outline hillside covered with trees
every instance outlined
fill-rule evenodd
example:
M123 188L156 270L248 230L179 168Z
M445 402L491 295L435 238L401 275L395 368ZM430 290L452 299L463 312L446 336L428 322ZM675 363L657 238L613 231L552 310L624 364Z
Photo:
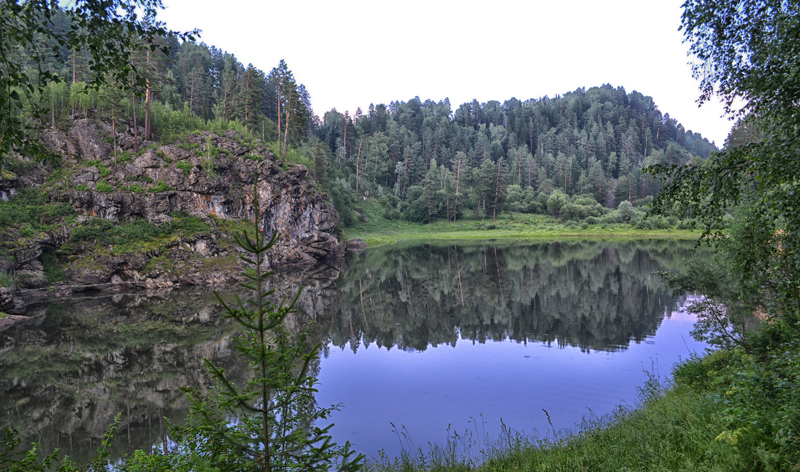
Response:
M55 126L65 130L75 118L87 116L109 122L133 135L135 143L159 142L169 143L194 131L211 130L220 133L230 128L268 143L275 154L285 161L306 164L332 198L346 227L363 220L364 206L378 201L384 218L428 222L438 219L456 221L464 217L491 218L504 211L544 214L571 220L602 217L625 201L638 205L658 193L660 184L640 171L652 164L682 164L707 158L717 147L658 109L651 97L608 85L580 89L551 98L463 103L454 108L447 99L437 102L415 98L342 113L334 109L323 113L321 120L313 111L310 93L283 61L268 72L241 63L233 53L167 34L136 51L130 64L143 80L108 78L100 88L86 86L94 79L92 61L87 52L49 43L44 36L32 51L15 50L31 77L42 67L62 78L31 98L46 111L36 115L37 106L24 106L18 113L33 123L32 130ZM55 11L52 20L53 28L68 29L69 19ZM14 158L4 157L6 169L14 171Z

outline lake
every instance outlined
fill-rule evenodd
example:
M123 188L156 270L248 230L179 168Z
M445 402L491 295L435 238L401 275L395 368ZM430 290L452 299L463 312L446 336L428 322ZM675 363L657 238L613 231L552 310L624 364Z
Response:
M292 325L315 322L315 336L326 348L314 369L319 380L318 405L342 404L332 418L335 441L349 440L368 457L398 455L402 448L428 450L428 443L442 443L456 432L478 448L498 438L503 424L515 431L542 436L573 427L583 419L607 415L620 405L634 407L649 372L665 381L674 363L704 349L689 336L693 319L680 310L686 299L671 296L655 270L680 271L686 258L697 253L692 241L657 240L645 241L492 242L460 244L401 244L367 250L349 258L349 270L321 267L309 272L276 275L271 283L279 294L289 295L304 287ZM0 332L0 426L15 425L26 441L39 441L45 451L57 447L80 459L89 458L117 412L123 415L114 455L161 445L168 426L163 418L180 423L187 413L188 402L179 388L184 385L209 386L201 360L211 357L234 377L244 377L245 369L229 349L237 327L225 321L211 291L191 288L165 292L93 293L32 307L30 320Z

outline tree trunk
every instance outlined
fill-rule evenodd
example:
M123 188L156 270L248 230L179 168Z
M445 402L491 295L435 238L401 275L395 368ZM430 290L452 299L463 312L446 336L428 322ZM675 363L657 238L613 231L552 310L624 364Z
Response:
M138 124L136 112L135 82L135 78L133 76L132 79L131 100L133 115L133 119L134 149L137 154L138 152Z
M115 117L113 113L112 114L112 137L113 141L114 159L114 166L116 169L117 163L117 145L116 141L115 122Z
M360 153L363 143L363 137L360 141L359 147L357 155L356 166L356 192L360 191L359 190L359 169Z
M146 107L145 112L145 121L144 140L148 142L151 138L151 112L152 94L152 90L151 83L149 75L150 57L150 52L148 49L147 54L147 63L148 75L146 78L146 88L145 103Z
M248 75L246 82L245 101L245 121L244 126L246 134L248 130L249 111L249 107L250 85L250 79Z
M493 205L493 222L497 221L496 220L496 215L497 209L499 202L499 189L501 184L500 179L501 171L502 167L499 161L497 167L497 172L495 188L495 197Z
M454 217L453 223L455 223L457 219L458 200L459 194L460 173L461 167L462 159L458 159L457 165L456 180L456 185L455 202L453 211Z
M290 107L286 105L285 110L285 117L283 143L283 148L284 160L288 155L288 150L287 145L288 135L289 117Z
M282 116L281 107L281 87L279 81L277 91L278 91L277 96L277 101L278 111L277 115L278 121L278 134L279 156L283 155L282 154L281 141L281 114Z

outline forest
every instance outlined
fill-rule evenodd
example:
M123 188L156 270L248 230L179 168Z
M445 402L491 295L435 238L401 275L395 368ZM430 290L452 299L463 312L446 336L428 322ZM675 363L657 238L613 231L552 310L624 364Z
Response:
M379 202L383 218L422 222L468 218L494 218L502 212L545 214L568 220L627 222L630 218L610 211L626 201L637 207L650 201L661 185L641 170L649 165L700 163L718 148L659 109L651 97L609 85L580 89L551 98L463 103L454 109L447 98L439 101L412 99L376 105L353 113L327 110L319 117L312 108L310 92L295 77L284 60L268 72L241 63L233 53L173 35L162 35L132 54L130 80L110 76L100 87L92 87L94 66L86 51L70 49L42 36L34 49L14 51L32 78L43 68L60 79L33 93L27 105L16 112L36 130L52 126L66 128L76 117L94 117L133 133L136 142L171 142L194 131L209 130L220 133L231 128L269 143L273 153L285 161L306 164L333 200L346 227L363 221L366 202ZM55 11L52 21L54 29L68 29L70 19ZM14 160L6 157L5 168L14 171Z
M795 470L800 462L800 347L800 195L797 171L800 87L798 83L800 6L776 0L688 1L682 5L681 30L693 59L692 74L700 82L699 103L721 98L730 117L741 119L721 150L662 111L646 94L608 85L578 89L559 96L454 104L415 97L350 112L326 111L319 118L312 108L311 95L283 60L268 72L243 64L231 53L198 42L191 34L177 34L139 22L134 7L152 12L159 0L92 2L78 0L68 15L52 0L40 2L0 1L0 183L31 167L28 156L50 157L34 137L52 127L66 129L73 120L88 117L110 124L115 164L131 159L131 150L117 146L115 128L132 135L135 154L157 142L174 142L196 131L223 133L231 128L251 140L260 139L286 164L304 164L335 203L345 227L355 226L379 212L382 219L424 222L495 218L503 212L533 213L589 223L639 222L645 206L656 224L680 218L698 223L716 256L712 261L694 261L680 274L663 274L673 293L701 293L705 296L686 307L698 320L695 336L719 348L705 357L693 357L675 367L670 388L649 381L642 389L641 408L592 425L575 436L530 443L520 439L481 466L483 470L528 469L541 466L552 469ZM11 452L0 455L26 471L37 450L16 454L13 430L5 432ZM240 458L222 448L196 453L195 460ZM142 455L134 459L165 467L166 461L192 458ZM414 285L410 277L385 283L393 290ZM221 416L203 424L223 431L230 422ZM360 458L344 453L347 470L357 469ZM223 442L190 440L183 444L216 447ZM269 463L270 458L253 453L251 462ZM439 286L455 289L453 279L439 279ZM131 7L123 15L108 9L121 5ZM12 209L11 199L0 190L2 204ZM386 334L365 332L377 344ZM474 468L456 458L457 471ZM395 308L418 310L413 302ZM354 299L355 285L344 293ZM262 338L264 310L259 309ZM135 463L125 470L144 470Z

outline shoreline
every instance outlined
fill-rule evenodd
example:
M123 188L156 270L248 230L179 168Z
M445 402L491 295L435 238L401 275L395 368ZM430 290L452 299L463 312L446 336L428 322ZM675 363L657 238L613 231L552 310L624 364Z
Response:
M598 224L587 228L551 227L537 227L505 229L500 228L490 229L473 227L459 228L450 222L452 229L442 231L447 224L440 223L429 226L406 224L398 227L378 230L364 229L356 227L345 231L349 240L362 239L369 248L409 241L459 241L502 240L555 241L564 239L575 240L585 239L590 240L616 239L625 240L666 239L699 239L702 234L701 230L671 229L637 229L627 225L616 225L612 228L601 228Z

